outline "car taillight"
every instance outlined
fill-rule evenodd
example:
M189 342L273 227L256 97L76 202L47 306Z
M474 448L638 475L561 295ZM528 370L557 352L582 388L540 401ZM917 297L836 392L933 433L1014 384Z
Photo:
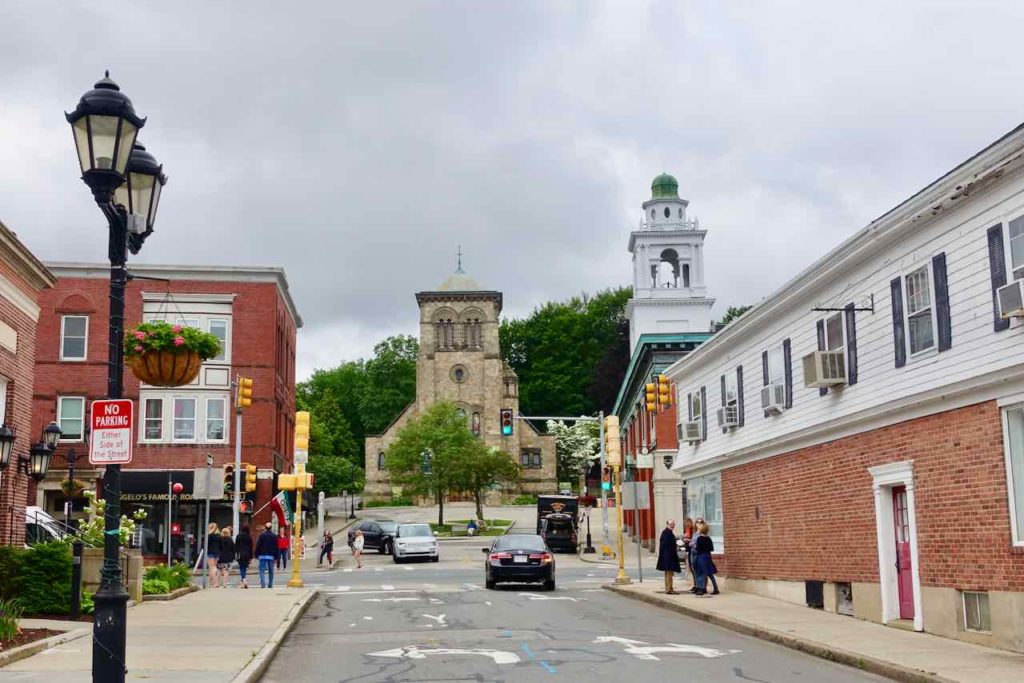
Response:
M541 560L542 563L547 563L553 561L552 555L546 552L544 553L529 554L529 559L536 559Z
M494 561L505 559L511 559L511 554L501 552L503 553L491 553L489 556L489 560Z
M576 542L577 540L577 536L575 532L571 533L570 539L572 542Z

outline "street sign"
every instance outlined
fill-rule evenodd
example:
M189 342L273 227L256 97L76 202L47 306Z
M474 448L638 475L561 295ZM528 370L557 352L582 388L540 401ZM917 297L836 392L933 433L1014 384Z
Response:
M653 469L654 463L654 456L653 452L641 452L637 454L636 461L636 465L637 469Z
M113 400L96 400L91 403L91 431L89 453L89 464L105 465L112 464L128 464L132 461L133 402L129 399L117 399Z
M639 482L623 482L621 491L622 505L624 509L640 510L646 510L650 508L650 504L648 482L643 481Z
M304 465L308 464L308 451L300 450L295 450L294 455L294 465Z
M192 496L193 500L203 500L207 499L220 500L224 498L224 483L219 470L215 473L209 468L203 467L194 469L193 478L193 492Z

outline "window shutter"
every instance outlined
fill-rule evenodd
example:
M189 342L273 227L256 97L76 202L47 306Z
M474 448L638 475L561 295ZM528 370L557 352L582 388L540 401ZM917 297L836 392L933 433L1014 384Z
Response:
M792 407L793 390L792 371L791 346L791 340L788 338L783 341L783 355L784 371L785 393L785 408L788 409Z
M941 253L932 258L933 274L933 283L935 295L936 313L936 319L938 335L937 343L939 352L951 349L951 327L950 306L945 253Z
M725 375L720 375L720 385L721 405L724 406L726 405L726 380Z
M743 382L743 370L742 366L738 366L736 370L737 380L737 423L738 427L742 427L744 424L744 405Z
M902 291L902 277L897 277L890 281L892 308L894 351L895 367L900 368L906 364L906 347Z
M856 327L856 317L855 304L851 302L845 307L846 339L847 379L847 384L850 386L857 384L858 379L857 346Z
M688 422L693 420L692 405L692 394L687 393L686 397L687 407L687 420Z
M702 427L701 441L705 441L707 436L707 415L708 409L706 401L706 389L703 385L700 390L701 403L702 411L701 415Z
M762 370L763 386L767 386L769 383L768 353L769 352L763 350L762 355Z
M988 229L987 234L990 268L994 322L994 331L998 332L1009 328L1010 324L1009 319L1003 319L1000 315L997 290L1007 284L1007 278L1002 228L1000 223Z
M825 348L825 341L824 320L818 320L816 326L818 351L823 351ZM828 389L823 387L819 389L819 395L823 396L827 393Z

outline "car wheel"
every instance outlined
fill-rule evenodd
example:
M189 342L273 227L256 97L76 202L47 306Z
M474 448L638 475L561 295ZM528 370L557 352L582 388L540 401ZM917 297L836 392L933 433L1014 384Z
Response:
M431 559L432 562L439 562L439 555L435 556L434 555Z
M552 579L546 580L543 585L544 590L549 591L554 591L556 587L555 581L552 577Z
M396 554L397 555L393 555L393 560L395 564L398 564L402 562L402 558L401 558Z
M488 579L485 581L485 585L486 589L492 590L496 588L496 582L492 580Z
M386 542L382 542L380 545L378 550L379 554L387 554L388 552L388 545Z

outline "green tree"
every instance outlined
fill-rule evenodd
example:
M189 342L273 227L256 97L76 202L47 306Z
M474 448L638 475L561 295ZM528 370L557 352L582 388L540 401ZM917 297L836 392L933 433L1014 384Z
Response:
M460 483L461 471L468 455L480 447L480 440L469 431L465 416L452 402L439 402L430 407L399 430L395 440L386 451L385 462L392 482L403 487L403 493L408 492L422 496L433 495L438 506L438 524L444 524L444 505L445 495Z
M575 422L570 424L562 421L549 420L547 424L548 433L556 437L557 476L559 481L577 482L591 466L600 449L600 427L596 422L588 421Z
M455 478L456 488L473 493L476 509L476 517L481 520L485 519L483 509L483 502L486 491L498 486L516 484L519 480L521 471L519 466L515 464L509 454L496 448L488 447L478 438L473 437L473 442L461 455L461 460L458 465Z
M723 326L727 325L737 318L738 318L753 307L752 305L747 305L743 306L730 306L727 310L718 324Z
M621 356L626 303L631 295L631 288L604 290L591 298L585 294L563 302L550 302L535 310L527 319L503 321L500 330L503 357L519 376L520 409L525 414L570 415L592 414L599 409L610 410L618 387L596 381L598 368L604 365L611 349L618 347Z
M407 335L398 335L389 338L375 345L373 358L364 363L366 385L359 399L359 407L362 424L367 434L382 434L404 408L416 398L416 366L419 348L417 338Z
M322 491L327 496L338 496L343 491L353 492L362 490L364 485L364 470L344 457L310 454L306 469L314 474L314 490L318 492Z

